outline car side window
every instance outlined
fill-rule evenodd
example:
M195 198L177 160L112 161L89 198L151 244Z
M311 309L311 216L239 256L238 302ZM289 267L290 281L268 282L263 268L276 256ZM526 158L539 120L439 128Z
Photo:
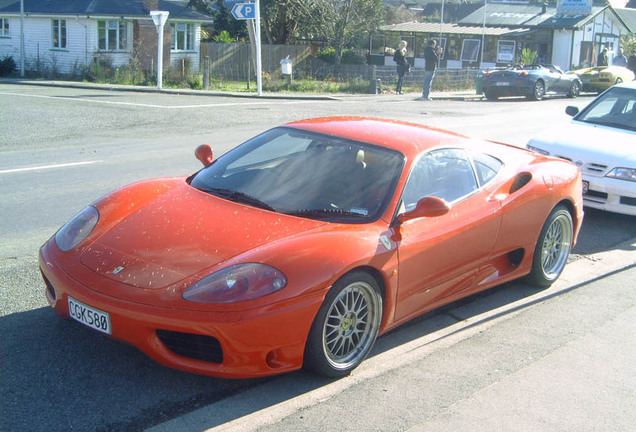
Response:
M404 189L402 200L406 211L413 209L419 200L424 197L431 196L441 198L450 203L471 194L479 188L472 165L464 149L442 149L426 153L414 164Z
M473 152L473 160L480 187L486 184L495 177L503 165L503 163L498 159L490 155L478 152Z

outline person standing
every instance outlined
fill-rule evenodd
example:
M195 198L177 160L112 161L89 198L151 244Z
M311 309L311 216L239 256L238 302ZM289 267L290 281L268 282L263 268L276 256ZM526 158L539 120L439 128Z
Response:
M624 53L624 49L620 48L619 47L618 54L613 58L612 65L626 67L627 65L627 58Z
M634 73L636 77L636 52L632 52L628 58L627 64L626 67Z
M430 39L424 52L425 65L424 82L422 98L424 100L431 100L430 95L433 80L439 60L439 56L441 53L441 48L437 46L437 41L433 39Z
M608 49L607 47L603 47L598 57L597 64L597 66L608 66L609 62L608 61Z
M405 74L407 74L410 68L410 66L406 58L407 50L407 41L401 41L398 46L398 48L395 52L393 60L397 63L397 69L398 79L396 87L396 94L402 94L402 87Z

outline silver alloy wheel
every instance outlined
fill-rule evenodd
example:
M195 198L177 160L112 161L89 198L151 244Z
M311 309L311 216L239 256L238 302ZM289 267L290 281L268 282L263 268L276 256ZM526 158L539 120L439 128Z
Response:
M329 307L322 331L322 344L326 360L334 369L343 370L350 368L360 362L366 357L374 342L379 328L382 308L382 299L376 290L366 282L357 281L350 284L338 294Z
M570 219L564 214L559 214L551 223L546 232L542 246L541 255L541 268L546 278L550 280L554 280L559 276L567 261L571 247L572 235L572 224Z
M543 82L538 80L535 84L534 89L534 97L536 100L540 100L544 97L545 91L545 86Z

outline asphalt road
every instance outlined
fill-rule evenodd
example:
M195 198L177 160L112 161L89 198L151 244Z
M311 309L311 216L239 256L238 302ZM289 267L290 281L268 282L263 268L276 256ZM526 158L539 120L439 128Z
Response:
M183 373L160 367L133 348L108 339L77 324L59 320L47 305L37 263L37 248L77 211L107 192L125 184L146 178L189 174L201 166L191 154L197 145L208 141L218 155L260 131L288 121L324 115L363 115L399 119L432 125L473 136L522 145L538 130L568 121L563 109L569 104L585 105L591 98L546 100L539 102L512 100L497 102L475 101L415 101L417 96L349 96L336 100L276 100L112 92L87 89L68 89L0 84L0 205L0 341L1 387L0 426L1 430L95 431L141 430L210 404L219 403L273 383L289 392L281 391L273 397L284 403L301 392L319 389L329 382L300 372L262 380L229 381ZM636 236L634 218L588 210L573 262L617 247ZM420 325L419 320L384 337L374 356L410 340L409 328ZM517 299L527 296L530 289L522 284L508 284L505 298ZM482 308L497 307L502 300L486 294L476 298ZM419 330L434 333L435 327Z

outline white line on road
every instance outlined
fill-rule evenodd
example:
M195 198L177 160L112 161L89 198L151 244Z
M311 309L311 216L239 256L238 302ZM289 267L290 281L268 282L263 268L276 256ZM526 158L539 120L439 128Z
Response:
M4 170L0 170L0 174L4 174L11 173L27 171L42 170L60 168L70 167L75 166L88 165L103 162L100 160L96 160L94 161L89 161L69 163L49 165L29 167L20 168Z
M278 104L286 104L303 103L300 101L284 101L276 100L252 102L236 102L220 103L191 105L179 105L169 106L116 101L105 101L70 97L41 95L23 94L7 92L0 92L0 94L16 96L49 99L75 101L102 104L133 106L166 109L182 109L195 108L218 107L232 106L255 105Z

